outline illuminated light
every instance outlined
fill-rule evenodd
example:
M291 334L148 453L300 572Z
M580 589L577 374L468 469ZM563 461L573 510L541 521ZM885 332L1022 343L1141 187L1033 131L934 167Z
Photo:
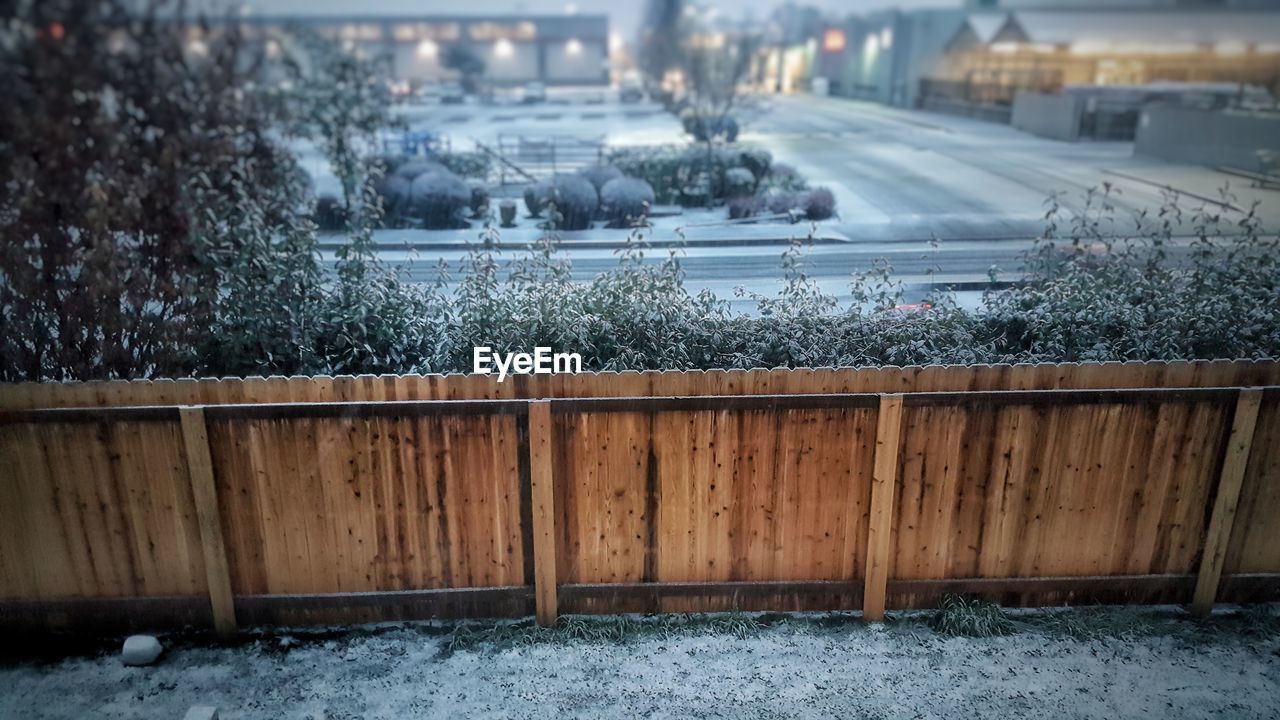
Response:
M48 27L50 37L56 41L61 41L65 36L65 26L60 22L54 20Z
M870 61L879 53L880 47L880 40L878 35L873 34L868 36L864 43L863 50L864 58Z
M569 40L568 40L565 46L565 51L568 56L578 56L582 54L583 47L581 43L578 39L574 38Z
M609 39L609 47L611 51L617 51L623 48L625 41L620 33L615 32L610 34Z
M1181 42L1152 44L1148 43L1115 43L1096 41L1083 41L1074 43L1070 47L1070 52L1075 55L1091 55L1114 54L1137 55L1157 55L1196 54L1202 52L1201 47L1195 43Z
M1225 41L1215 44L1213 50L1216 55L1225 56L1238 56L1247 53L1248 47L1246 43L1235 41Z
M1021 45L1016 42L997 42L990 45L990 50L995 53L1004 54L1010 54L1015 53L1020 49Z
M496 58L503 59L508 59L514 56L514 47L509 40L503 38L496 41L494 45L493 53Z
M189 53L198 57L203 57L208 55L209 50L207 45L203 40L195 39L188 42L186 48Z
M880 34L880 48L887 50L892 46L893 38L893 33L891 28L885 27Z
M842 52L846 46L846 37L844 31L839 29L827 29L823 35L822 46L823 52L834 53Z
M567 3L565 6L565 14L569 15L573 15L577 14L578 10L578 5L575 3Z
M266 42L265 47L266 56L273 59L278 58L281 54L281 46L279 42L273 39Z
M431 40L423 40L416 45L416 54L418 58L425 59L432 59L437 57L439 50L438 44Z

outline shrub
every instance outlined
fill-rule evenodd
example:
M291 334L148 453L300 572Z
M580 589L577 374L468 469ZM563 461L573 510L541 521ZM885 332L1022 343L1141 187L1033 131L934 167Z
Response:
M829 188L819 187L804 194L800 206L804 210L806 218L817 221L831 218L835 212L835 198Z
M462 219L462 213L469 206L471 199L471 191L463 180L448 171L442 170L421 175L413 181L410 192L412 212L422 221L423 227L430 229L452 229L466 226Z
M693 135L698 142L706 142L720 140L731 143L736 141L739 133L739 124L733 116L709 117L702 115L696 115L687 120L682 113L681 119L686 131Z
M645 181L633 178L620 177L611 180L604 185L601 194L602 209L611 227L629 227L640 223L648 213L654 202L654 192L651 186Z
M561 230L583 230L589 228L599 206L599 197L594 186L586 179L577 175L564 175L553 178L550 188L550 199L562 217Z
M436 173L447 170L441 165L431 161L416 159L412 159L399 164L392 176L402 178L411 182L421 176L430 173Z
M762 189L777 189L792 192L799 192L807 189L807 183L799 172L792 166L781 163L774 163L762 185Z
M582 170L579 174L591 182L598 192L602 190L605 184L612 180L623 177L623 173L615 167L606 165L596 165Z
M473 180L468 183L470 190L470 199L469 204L472 218L478 219L482 217L489 208L491 197L489 188L481 181Z
M746 148L739 153L740 165L750 171L758 183L769 175L772 164L772 155L769 150L762 148Z
M529 185L523 192L523 198L530 217L535 218L540 218L546 207L550 199L550 187L545 183L540 182Z
M347 218L346 208L337 197L327 193L321 195L317 200L314 215L314 220L319 230L326 231L337 231L345 229Z
M779 190L773 190L766 193L762 196L763 201L771 214L780 214L789 212L798 208L801 203L801 199L796 193Z
M761 213L766 207L764 200L759 196L749 195L745 196L732 198L728 203L728 211L730 219L743 219L753 217Z
M680 146L664 145L644 147L622 148L613 151L609 157L610 164L617 168L626 176L644 180L653 188L656 202L660 204L676 203L682 186L682 168L685 164L686 149Z
M380 179L375 186L375 190L381 199L385 223L389 226L399 226L403 221L403 216L410 211L409 204L411 192L412 181L400 175L393 174Z
M701 118L695 108L685 106L681 108L678 113L678 117L685 132L694 135Z
M433 155L432 159L441 166L459 176L467 179L488 180L492 169L492 160L488 154L477 151L470 152L446 152Z
M1016 632L1016 626L1002 610L999 605L977 598L969 599L954 595L947 595L943 599L940 609L935 613L930 624L940 634L965 637L987 637L1008 635Z
M729 198L737 198L751 195L754 191L756 182L755 177L746 167L733 167L725 170L723 185L724 190L723 195Z

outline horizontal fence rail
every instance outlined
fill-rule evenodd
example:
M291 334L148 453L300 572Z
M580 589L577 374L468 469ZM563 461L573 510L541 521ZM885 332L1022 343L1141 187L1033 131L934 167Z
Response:
M398 377L359 382L365 393L349 401L302 389L303 381L189 381L187 388L220 388L229 403L165 404L157 391L119 385L97 406L70 406L56 396L93 397L84 385L0 386L0 623L52 627L123 620L129 624L208 623L224 634L248 622L293 623L533 614L551 624L559 613L674 612L713 610L857 610L876 620L888 609L927 606L944 593L976 593L1021 606L1078 602L1187 602L1201 614L1218 602L1280 596L1280 385L1275 363L1025 366L1024 370L965 368L859 377L862 371L587 375L582 396L532 396L528 381L513 391L525 397L407 397L436 381ZM660 395L653 388L686 388L699 376L721 390L732 375L734 392ZM1169 385L1103 387L1096 367L1113 370L1113 383L1153 381ZM466 393L483 386L470 376L446 378L466 387ZM117 405L110 399L150 397L152 405ZM1027 378L1053 379L1054 387L1026 388ZM1086 387L1058 387L1067 378Z

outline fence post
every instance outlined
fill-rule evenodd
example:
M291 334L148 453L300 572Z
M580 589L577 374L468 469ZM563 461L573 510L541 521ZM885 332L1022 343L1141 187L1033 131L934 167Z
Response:
M902 420L903 395L899 394L884 394L880 396L870 506L863 606L863 619L870 621L883 620L885 610L891 535Z
M218 505L204 411L203 407L182 406L179 411L189 477L201 540L201 546L215 628L219 635L227 636L236 630L236 622L229 570Z
M1198 576L1191 606L1192 613L1202 617L1208 615L1215 601L1236 514L1245 471L1247 466L1262 395L1260 389L1244 389L1239 393L1211 517L1206 533Z
M555 499L552 455L554 446L553 429L549 400L530 401L528 415L529 431L528 435L534 563L535 604L537 623L543 626L552 626L558 621L556 568L557 556L555 534Z

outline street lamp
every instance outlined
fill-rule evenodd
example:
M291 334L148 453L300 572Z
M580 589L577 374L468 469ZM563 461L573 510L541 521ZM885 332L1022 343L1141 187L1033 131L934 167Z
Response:
M434 41L427 39L418 43L416 50L416 55L422 59L431 59L437 57L438 53L438 46Z
M514 48L511 42L505 38L501 38L495 42L493 51L496 58L503 59L510 59L514 54Z
M565 47L566 54L570 56L577 56L581 55L583 49L580 40L573 38L568 40Z

